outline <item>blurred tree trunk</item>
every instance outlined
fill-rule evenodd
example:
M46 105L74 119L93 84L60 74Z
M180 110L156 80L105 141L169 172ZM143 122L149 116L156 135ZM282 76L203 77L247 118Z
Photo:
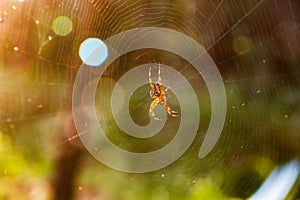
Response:
M80 162L82 157L83 152L79 145L75 143L80 139L76 137L77 133L74 125L71 111L68 112L63 114L61 122L65 122L62 124L61 131L59 141L67 141L60 145L57 153L58 153L54 162L54 168L52 184L53 193L54 197L53 199L58 200L69 200L74 199L75 194L76 190L75 180L80 166Z

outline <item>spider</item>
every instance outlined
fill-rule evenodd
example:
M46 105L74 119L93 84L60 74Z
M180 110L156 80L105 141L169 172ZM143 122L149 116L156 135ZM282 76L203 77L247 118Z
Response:
M152 82L151 75L151 66L149 69L149 80L151 89L150 92L150 97L154 99L151 104L150 107L149 112L152 117L157 120L158 120L162 121L156 117L154 113L154 109L157 104L160 103L162 104L164 108L170 116L175 117L177 117L178 116L177 111L174 111L168 106L166 101L167 101L165 94L165 93L168 89L167 87L165 90L161 81L161 69L159 64L158 75L158 81L154 83Z

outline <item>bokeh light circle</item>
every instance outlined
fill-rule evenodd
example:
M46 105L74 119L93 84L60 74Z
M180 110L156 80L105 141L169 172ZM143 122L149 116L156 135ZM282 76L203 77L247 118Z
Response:
M73 29L73 25L72 21L69 17L65 16L59 16L53 20L52 25L52 29L56 35L61 36L65 36L69 34L72 30Z
M100 65L107 59L108 55L108 49L105 43L101 40L97 38L89 38L82 42L81 46L80 44L79 55L82 61L86 64L90 66L98 66Z
M144 153L138 153L130 152L119 147L109 140L98 122L95 107L95 95L99 80L104 72L116 59L125 54L132 51L149 48L167 51L175 54L187 60L202 76L207 86L211 99L211 120L205 137L199 152L199 157L203 158L210 152L218 140L222 131L224 125L226 113L226 93L222 78L213 60L201 45L191 38L184 34L170 29L151 27L133 29L120 33L111 37L104 41L108 48L109 55L106 60L101 66L96 68L90 67L84 63L79 70L74 84L73 95L73 114L76 128L79 134L81 140L89 152L97 159L104 164L116 170L133 173L144 173L161 169L167 166L178 159L189 147L197 134L200 116L197 98L191 98L196 100L191 102L179 99L181 109L180 118L181 116L180 124L175 137L166 145L162 148L155 151ZM134 68L125 74L130 73L139 78L140 74L147 76L149 66L144 65ZM128 89L127 93L132 93L139 83L135 77L126 82L121 86ZM127 117L121 117L123 125L122 130L130 128L131 124ZM114 91L112 97L111 106L115 108L119 103L114 96L119 92ZM180 98L181 91L176 91L177 88L184 88L189 86L187 82L184 87L176 87L172 88L177 98ZM133 133L129 132L134 136L144 138L153 135L153 133L143 134ZM164 65L165 71L170 72L175 71L176 75L179 79L180 73ZM184 103L191 105L190 109L186 113ZM115 121L120 112L113 109ZM127 87L123 85L129 82L134 82ZM152 120L151 123L159 124L159 122ZM143 80L146 84L148 79L144 77ZM177 43L173 41L179 41L182 43ZM195 95L192 91L190 95ZM85 93L81 94L84 89Z

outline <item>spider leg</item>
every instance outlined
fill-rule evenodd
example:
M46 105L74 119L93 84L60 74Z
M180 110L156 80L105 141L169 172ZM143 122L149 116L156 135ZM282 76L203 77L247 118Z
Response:
M149 113L155 120L157 120L161 121L161 119L158 119L155 115L154 110L155 106L159 103L159 99L157 98L154 100L153 100L150 106Z
M148 74L149 76L149 83L152 90L154 90L153 81L152 83L151 74L151 68L150 66Z
M168 86L165 90L166 93L169 89L169 88Z
M158 67L159 65L158 72L158 79L161 84L161 68L159 63Z
M162 103L164 108L168 113L170 115L173 117L177 117L178 116L177 111L173 111L167 104L166 101L166 97Z

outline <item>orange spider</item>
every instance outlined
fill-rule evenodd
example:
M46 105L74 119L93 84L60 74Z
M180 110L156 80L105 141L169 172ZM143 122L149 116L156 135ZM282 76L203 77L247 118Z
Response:
M150 92L150 97L155 99L151 103L150 107L149 112L152 117L157 120L161 120L157 118L154 113L154 109L157 104L160 103L162 104L164 108L168 113L170 115L173 117L177 117L177 111L174 111L168 106L166 101L167 101L165 94L165 92L169 89L164 89L163 85L161 81L161 71L160 66L159 64L158 75L158 81L154 83L152 82L151 75L151 68L149 68L149 80L151 89Z

